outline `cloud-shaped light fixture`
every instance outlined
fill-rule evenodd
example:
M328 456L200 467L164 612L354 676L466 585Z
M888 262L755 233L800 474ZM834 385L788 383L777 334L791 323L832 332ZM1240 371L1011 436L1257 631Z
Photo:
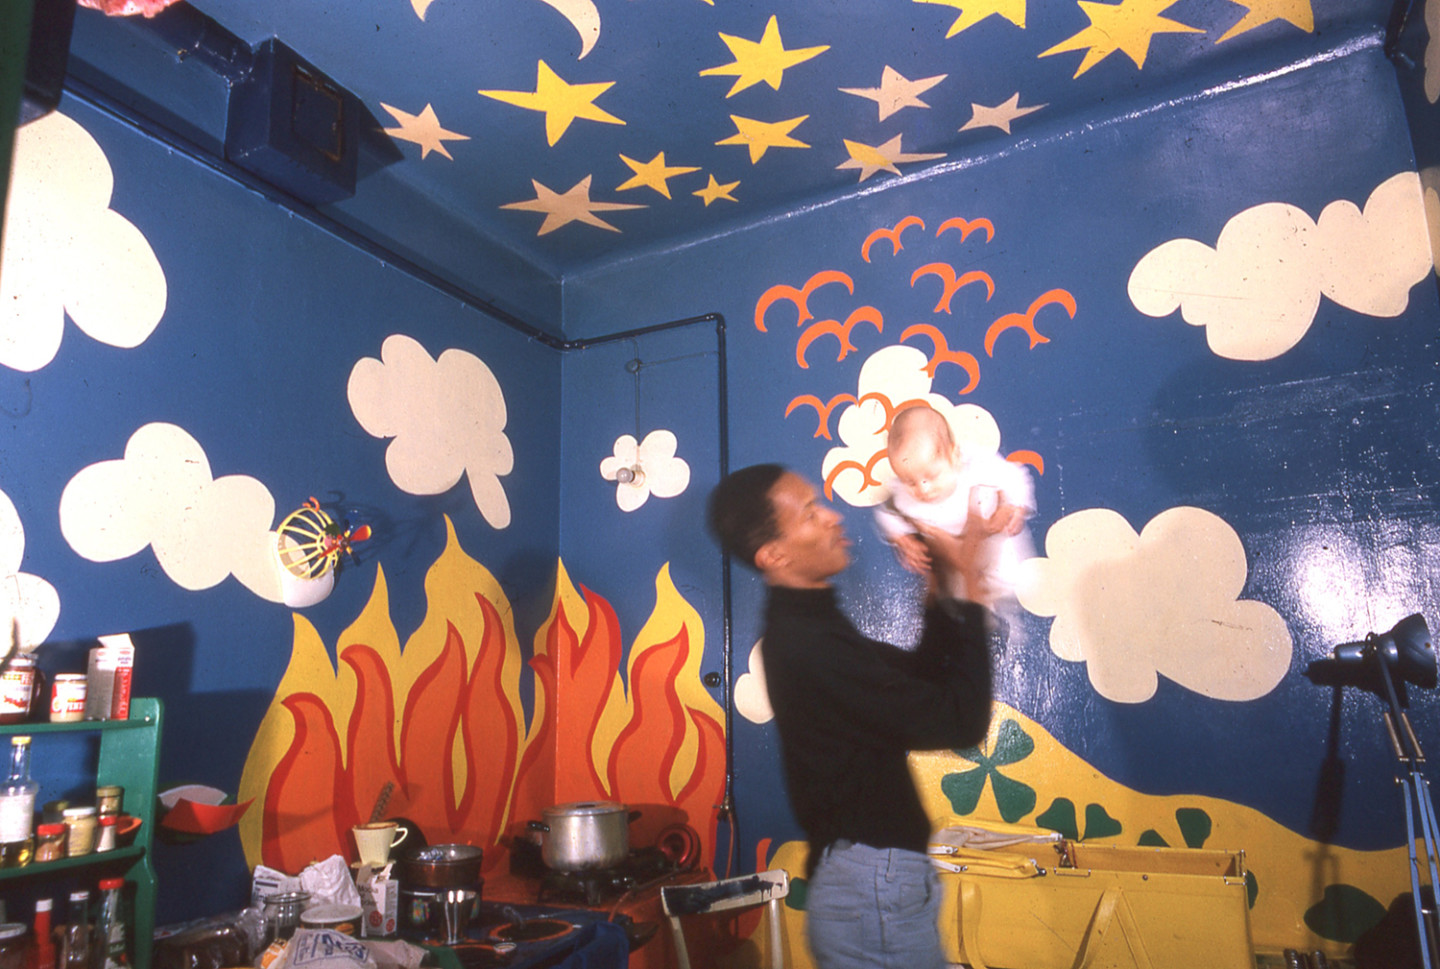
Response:
M599 471L605 480L617 482L616 503L621 510L630 512L644 504L652 493L659 498L673 497L682 493L690 482L689 464L676 456L677 438L670 430L651 431L638 445L633 435L623 435L615 441L612 455L601 462Z

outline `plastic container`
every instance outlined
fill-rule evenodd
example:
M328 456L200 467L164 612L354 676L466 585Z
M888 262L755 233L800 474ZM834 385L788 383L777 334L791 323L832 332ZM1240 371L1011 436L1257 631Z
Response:
M303 927L310 929L331 929L353 937L358 935L362 917L362 907L342 904L323 904L314 906L304 911L300 916L300 922Z

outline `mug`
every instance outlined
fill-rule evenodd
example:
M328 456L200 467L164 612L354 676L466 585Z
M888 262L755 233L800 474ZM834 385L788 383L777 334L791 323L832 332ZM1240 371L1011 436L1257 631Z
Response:
M393 821L367 823L353 827L352 831L356 844L360 863L376 867L388 864L391 849L403 842L408 834L408 829L399 829L397 823Z

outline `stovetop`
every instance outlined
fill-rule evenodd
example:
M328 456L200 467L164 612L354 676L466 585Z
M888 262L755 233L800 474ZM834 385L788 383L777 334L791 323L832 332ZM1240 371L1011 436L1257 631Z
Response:
M626 859L609 868L574 871L545 870L541 877L536 902L545 903L565 902L590 906L613 903L626 894L666 880L682 870L672 859L658 848L651 847L632 850Z

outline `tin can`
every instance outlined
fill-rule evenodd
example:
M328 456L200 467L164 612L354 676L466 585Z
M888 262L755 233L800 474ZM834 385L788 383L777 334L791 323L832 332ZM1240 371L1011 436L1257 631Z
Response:
M50 721L59 723L78 722L84 719L87 689L87 677L82 674L58 674L53 677L49 713Z

